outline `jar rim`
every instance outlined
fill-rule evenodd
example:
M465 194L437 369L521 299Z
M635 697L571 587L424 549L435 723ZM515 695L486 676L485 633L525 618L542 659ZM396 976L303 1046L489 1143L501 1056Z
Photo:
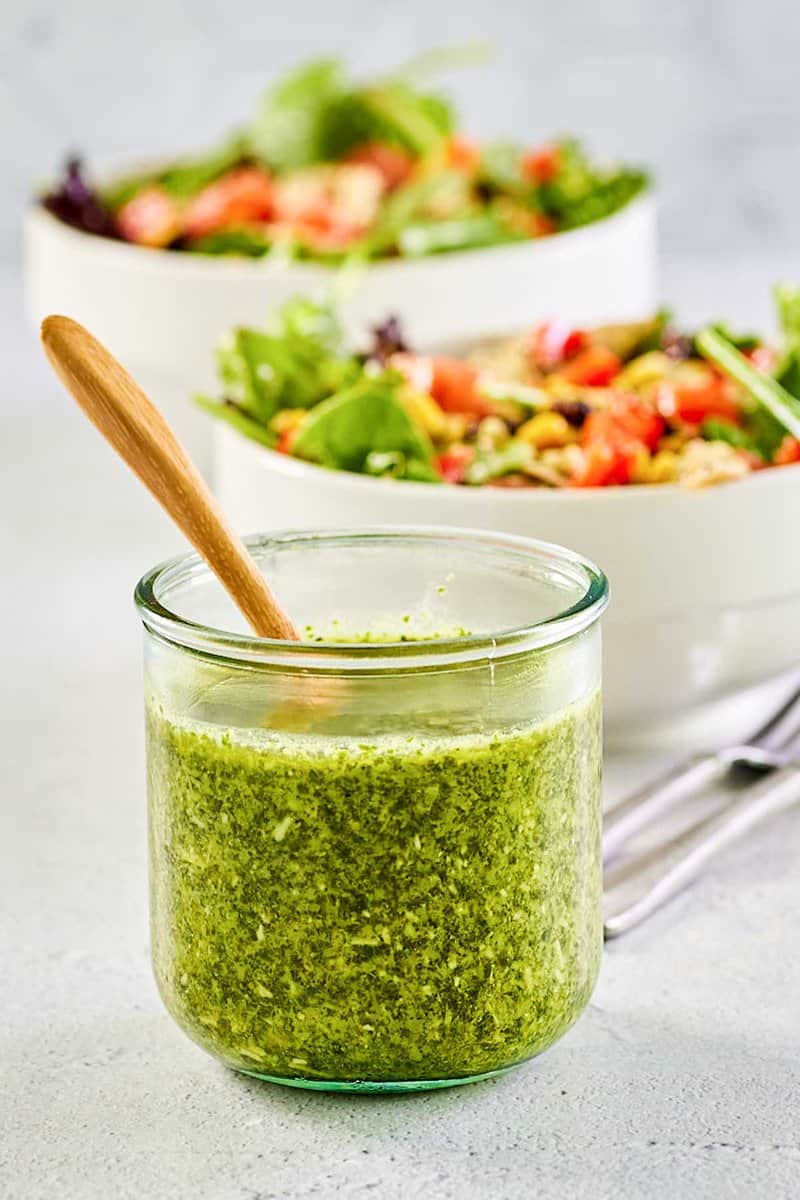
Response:
M527 624L476 634L446 636L422 640L360 642L334 641L285 641L219 629L179 615L162 599L164 593L199 577L211 577L211 570L199 554L190 552L175 556L155 566L138 581L133 598L145 629L166 642L216 659L303 672L388 671L468 664L543 649L577 636L597 621L608 604L608 582L604 573L587 558L556 543L509 534L438 526L371 526L354 529L284 531L246 536L242 540L249 551L270 550L280 547L395 540L446 543L450 546L476 546L537 560L583 589L578 599L552 615Z

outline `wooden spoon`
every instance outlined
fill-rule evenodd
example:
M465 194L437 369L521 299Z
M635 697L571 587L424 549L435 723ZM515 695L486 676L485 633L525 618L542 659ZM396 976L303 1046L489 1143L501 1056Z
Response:
M64 316L51 315L42 322L41 337L45 352L59 377L91 421L137 475L208 564L258 636L283 640L300 640L295 627L279 605L251 556L240 541L190 458L159 410L109 351L80 324Z

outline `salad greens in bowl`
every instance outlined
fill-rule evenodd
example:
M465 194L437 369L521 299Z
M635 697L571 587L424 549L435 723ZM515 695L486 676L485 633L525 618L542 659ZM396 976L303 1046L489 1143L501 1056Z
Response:
M700 746L720 736L744 736L759 719L758 697L739 702L737 693L757 685L765 713L779 698L773 680L800 658L800 559L793 551L800 491L800 459L800 290L784 285L778 291L782 335L778 344L718 326L680 334L664 314L611 327L539 320L522 335L473 343L467 350L406 337L397 322L384 322L358 350L340 335L329 309L301 301L289 306L268 329L238 328L220 347L220 389L200 402L214 413L215 490L235 525L243 531L295 526L325 529L363 524L456 526L537 537L571 547L605 566L614 599L604 623L604 715L610 741L669 736Z
M62 179L41 197L41 204L59 220L83 232L144 246L201 254L261 257L274 252L291 258L334 263L353 256L363 260L406 258L515 243L581 227L615 214L647 188L647 174L638 167L598 165L575 138L563 137L530 148L509 143L481 144L464 135L449 99L427 87L426 75L465 56L453 51L430 54L384 78L353 82L336 59L320 59L301 66L268 90L248 122L210 151L92 185L79 158L69 159Z
M35 198L25 219L25 276L28 307L36 324L50 312L66 312L90 328L128 368L166 413L202 467L210 460L210 425L186 399L193 388L214 388L208 348L230 325L252 327L294 295L325 295L336 286L341 318L353 330L383 312L397 313L412 340L431 344L512 329L556 311L581 325L648 312L657 298L656 203L644 172L634 167L601 167L569 136L532 149L508 144L476 144L463 135L451 104L428 86L427 72L453 63L453 52L442 52L386 77L353 83L338 63L327 59L308 64L271 88L249 122L208 153L120 173L98 171L95 185L75 160L60 183Z
M265 328L237 327L218 346L221 395L196 398L203 408L258 443L308 463L374 477L471 487L580 488L676 483L697 488L739 479L763 469L800 462L800 288L782 284L776 291L784 344L777 350L758 335L738 335L717 324L695 333L679 333L666 312L642 321L584 329L553 318L517 335L478 343L459 355L416 353L395 316L372 328L369 344L361 350L352 349L331 307L301 298L288 302Z

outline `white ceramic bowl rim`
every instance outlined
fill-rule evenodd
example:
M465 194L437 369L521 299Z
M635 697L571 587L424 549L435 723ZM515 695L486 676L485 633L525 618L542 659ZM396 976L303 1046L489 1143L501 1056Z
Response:
M145 628L164 640L210 657L236 663L247 662L293 671L397 671L399 658L405 671L487 661L542 649L577 636L598 620L608 604L608 583L604 573L588 559L564 547L545 541L514 535L442 526L367 526L359 529L294 531L251 535L242 540L254 552L324 543L347 544L385 540L459 544L538 563L550 581L559 576L581 591L578 599L555 614L528 625L476 635L412 642L290 642L215 629L181 616L167 606L165 592L212 572L197 553L184 554L157 565L138 582L134 598Z
M280 453L258 443L235 430L225 429L226 435L248 443L256 454L267 455L269 468L301 478L305 475L330 478L343 477L353 486L378 492L390 488L414 489L417 494L440 494L443 487L463 499L466 504L485 502L486 493L497 493L491 485L467 486L378 477L323 466ZM550 488L540 487L502 489L503 498L513 504L534 504L546 497L551 502L555 495L566 503L581 504L590 500L594 506L602 495L604 503L641 503L644 497L691 494L692 490L674 482L656 485L642 485ZM777 471L800 471L800 463L775 467L767 467L731 482L713 485L713 489L733 487L739 488L763 486ZM698 494L704 494L712 488L697 489Z
M39 198L33 200L28 211L29 220L61 232L65 238L97 253L107 253L126 265L141 267L145 262L151 266L177 262L197 276L220 272L250 274L257 272L288 270L311 276L320 271L333 274L342 268L340 264L329 265L322 261L297 261L269 253L257 259L231 255L207 255L143 246L79 230L63 221L44 207ZM565 230L545 236L497 246L482 247L414 258L380 258L364 263L365 269L403 270L423 262L460 260L466 256L473 258L518 254L523 250L540 255L563 250L578 253L585 242L591 239L594 232L620 222L635 210L653 204L654 188L651 183L621 208L607 216L574 229Z

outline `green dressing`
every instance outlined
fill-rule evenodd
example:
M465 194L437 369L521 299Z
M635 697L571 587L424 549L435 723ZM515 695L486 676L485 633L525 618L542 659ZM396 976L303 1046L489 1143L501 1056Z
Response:
M153 944L156 978L169 1011L195 1040L232 1066L271 1077L292 1079L411 1081L465 1078L509 1066L549 1046L579 1016L592 990L600 959L600 703L597 695L537 724L496 735L443 736L437 729L405 739L377 736L365 739L233 730L171 717L154 699L147 705Z

